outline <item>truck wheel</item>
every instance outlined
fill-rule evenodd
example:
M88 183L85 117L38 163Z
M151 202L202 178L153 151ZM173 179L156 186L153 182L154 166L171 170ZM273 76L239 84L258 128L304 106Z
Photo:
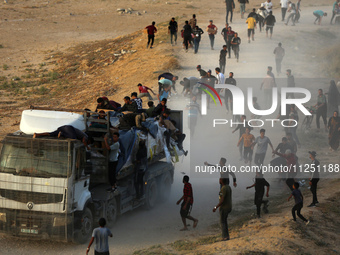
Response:
M116 221L117 216L118 212L116 199L114 198L108 202L106 214L107 221L107 225L110 227L112 227Z
M155 180L156 179L152 179L148 181L146 189L146 205L148 209L150 209L154 207L156 203L158 195L157 190L157 184Z
M93 225L93 217L92 213L90 209L86 207L82 213L81 216L81 220L80 218L81 223L80 228L75 231L74 235L74 239L76 243L80 243L81 244L85 243L90 239L92 235Z
M163 174L160 183L160 202L166 202L169 198L171 191L172 179L170 175L170 173L166 172L168 173Z

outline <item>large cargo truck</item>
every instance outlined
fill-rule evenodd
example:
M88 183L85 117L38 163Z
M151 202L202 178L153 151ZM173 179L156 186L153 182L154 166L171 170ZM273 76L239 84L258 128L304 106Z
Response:
M59 126L51 126L51 122L66 124L64 114L60 111L27 110L23 114L21 127L26 133L19 131L8 135L3 139L0 153L0 231L15 236L55 239L84 243L91 237L92 231L99 218L105 217L110 227L116 220L117 216L142 206L151 208L160 200L165 201L170 194L174 171L174 164L166 158L166 152L165 141L157 121L154 121L158 134L151 136L135 129L122 132L121 137L124 148L124 159L120 159L120 168L117 174L117 190L108 192L108 155L98 149L93 148L88 152L83 143L76 139L44 138L33 138L32 134L36 127L31 130L29 125L41 127L45 122L52 127L40 131L50 130ZM144 196L140 199L136 199L135 182L134 155L140 139L145 139L148 150L148 168L144 176ZM91 122L88 112L71 117L76 120L77 127L81 128L79 120L83 120L85 129L89 130L87 123ZM182 130L182 111L172 111L171 116L176 120L178 128ZM56 121L53 116L64 120L60 122ZM41 121L47 116L48 120ZM124 135L129 137L124 140Z

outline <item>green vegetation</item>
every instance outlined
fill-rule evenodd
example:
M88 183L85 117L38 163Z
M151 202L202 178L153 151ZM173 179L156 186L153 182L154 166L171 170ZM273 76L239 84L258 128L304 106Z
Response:
M9 68L7 64L3 64L3 70L7 70Z

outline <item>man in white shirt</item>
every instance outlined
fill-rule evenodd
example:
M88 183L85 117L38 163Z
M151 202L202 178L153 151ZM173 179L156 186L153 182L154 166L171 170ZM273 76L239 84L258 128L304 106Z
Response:
M285 19L285 16L287 11L288 5L288 0L280 0L281 7L282 17L282 21L286 20Z
M296 5L290 1L288 3L288 7L289 7L287 11L291 13L290 14L287 19L287 23L286 21L285 25L289 25L288 24L291 18L293 23L292 26L295 26L295 21L296 9Z
M266 0L268 1L264 2L264 6L269 14L270 11L272 11L272 7L273 5L271 1L272 0Z
M215 68L216 76L216 84L225 84L225 77L223 73L221 73L221 71L219 67L217 67ZM216 89L217 92L219 93L221 90L221 88Z

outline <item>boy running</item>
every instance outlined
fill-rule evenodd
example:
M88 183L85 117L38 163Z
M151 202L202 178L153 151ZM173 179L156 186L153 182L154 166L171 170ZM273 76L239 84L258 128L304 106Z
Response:
M294 196L295 202L295 204L293 208L292 207L292 212L293 220L296 221L296 218L295 211L297 211L297 214L299 218L303 220L306 224L307 226L310 222L310 221L303 217L300 212L303 206L303 196L300 190L299 189L299 183L297 182L296 181L293 185L293 189L292 193L287 200L289 201L290 200L292 196Z

